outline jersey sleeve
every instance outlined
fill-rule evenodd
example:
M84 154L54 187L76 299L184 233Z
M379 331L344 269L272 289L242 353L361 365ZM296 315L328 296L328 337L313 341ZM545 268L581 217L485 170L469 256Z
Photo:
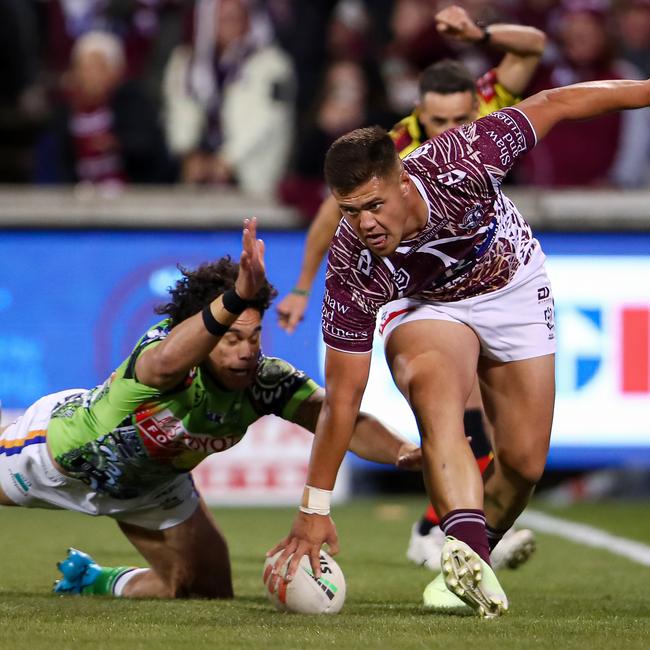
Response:
M137 381L135 374L135 365L138 358L144 350L158 345L166 338L170 331L170 320L163 320L152 327L142 336L135 346L127 360L124 370L124 377L127 379L133 379Z
M515 105L520 99L509 91L501 84L497 81L497 71L493 68L476 80L476 85L479 108L479 116L484 117L498 110Z
M255 379L250 391L251 404L258 416L274 414L287 420L292 421L298 407L318 389L318 384L305 374L286 361L272 357L263 357L259 364Z
M371 351L375 326L376 312L370 308L363 306L353 299L353 289L335 274L328 271L322 308L322 331L325 344L334 349L345 352L356 353L365 353ZM358 297L361 293L357 291Z
M494 182L499 186L505 176L519 158L533 148L536 143L536 135L530 122L524 113L516 108L508 108L496 112L464 127L470 131L471 138L475 139L474 147L480 151L482 164Z
M415 111L404 118L394 125L388 134L391 138L400 157L403 158L419 147L424 139L418 122L418 118Z

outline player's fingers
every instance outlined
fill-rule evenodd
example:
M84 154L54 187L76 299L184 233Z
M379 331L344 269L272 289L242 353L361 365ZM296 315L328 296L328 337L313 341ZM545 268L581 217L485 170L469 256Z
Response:
M327 541L328 547L328 551L330 555L337 555L340 549L338 539L338 537L335 530L334 532Z
M257 235L257 219L258 218L254 217L248 220L247 228L252 242L256 241Z
M309 547L308 543L304 542L297 543L297 547L290 560L287 569L285 576L285 580L289 582L293 579L298 569L299 563L303 555L308 554Z
M277 315L278 319L278 323L281 328L290 334L290 320L291 310L289 307L285 307L282 302L276 310Z
M320 549L316 546L312 546L309 552L309 558L313 573L314 577L319 578L321 577L320 558Z
M290 537L286 537L272 548L266 552L266 557L271 557L279 551L283 549L288 545L290 541Z
M302 321L303 317L303 311L299 309L295 309L290 313L289 320L289 325L292 332L296 328L298 324Z
M420 453L413 452L402 456L399 458L396 464L398 468L403 470L414 471L421 470L422 466L422 458Z
M298 321L294 317L293 313L290 313L288 316L286 325L286 329L287 333L291 334L295 331Z
M256 238L255 219L246 219L244 222L244 227L242 235L242 246L244 251L250 256L254 255Z
M285 566L291 557L293 560L297 543L294 539L290 543L279 556L275 562L273 566L273 573L277 575L282 575ZM285 574L284 578L287 579Z
M271 592L277 592L280 588L281 585L284 580L283 575L279 574L272 573L269 582L269 588Z

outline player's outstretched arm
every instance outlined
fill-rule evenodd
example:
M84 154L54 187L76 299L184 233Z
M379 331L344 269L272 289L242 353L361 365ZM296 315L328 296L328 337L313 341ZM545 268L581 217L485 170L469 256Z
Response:
M489 41L491 46L506 53L496 69L497 81L514 95L521 95L528 85L542 57L546 43L546 36L544 32L533 27L508 24L493 24L488 27Z
M321 205L308 231L301 266L299 277L292 291L280 301L276 308L279 325L289 333L293 333L303 317L309 301L309 297L314 279L338 226L341 216L336 200L331 195Z
M496 69L498 82L514 95L519 95L526 89L544 51L546 40L544 32L533 27L511 24L493 24L486 28L475 23L464 8L453 5L438 12L435 17L439 33L454 39L466 42L488 45L505 53L504 57Z
M643 108L650 105L650 80L637 81L631 80L609 80L588 82L542 91L521 102L517 107L528 117L536 133L538 140L544 137L554 125L562 121L582 120L597 117L611 112L629 109Z
M370 352L362 354L350 354L327 348L325 368L327 391L317 424L311 455L307 483L300 508L288 536L266 554L270 556L281 550L283 551L276 561L274 570L278 571L293 553L284 579L291 580L295 574L301 557L308 554L314 575L320 576L319 553L323 544L327 542L331 554L338 553L338 540L335 527L330 515L330 497L340 465L349 446L357 418L370 367Z
M244 221L242 240L242 249L238 276L235 283L235 290L218 297L203 311L185 320L172 329L169 335L158 345L145 350L137 359L135 367L136 375L140 383L162 390L172 389L184 378L189 370L205 360L221 337L235 321L245 306L246 301L253 299L265 283L264 244L262 240L257 239L256 219Z
M421 470L421 449L373 416L364 412L359 412L348 449L360 457L373 462L397 466L404 469ZM315 434L318 418L325 400L325 389L319 388L297 408L292 421Z

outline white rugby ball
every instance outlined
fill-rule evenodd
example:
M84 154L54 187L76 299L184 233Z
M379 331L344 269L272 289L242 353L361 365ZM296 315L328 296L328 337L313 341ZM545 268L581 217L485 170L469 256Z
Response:
M346 585L343 573L337 562L329 554L321 550L320 559L321 577L317 580L313 574L309 560L306 555L301 558L298 569L292 581L287 583L283 579L271 577L272 567L282 551L267 559L264 564L263 579L266 595L278 610L306 614L334 614L339 612L343 606L346 594ZM283 576L288 565L288 560L281 569L281 576Z

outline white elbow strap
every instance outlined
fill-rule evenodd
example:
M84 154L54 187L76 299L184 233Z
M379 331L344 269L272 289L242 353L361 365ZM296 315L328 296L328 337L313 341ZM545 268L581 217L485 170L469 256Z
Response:
M332 491L305 485L301 504L299 508L301 512L308 514L329 515L331 498Z

